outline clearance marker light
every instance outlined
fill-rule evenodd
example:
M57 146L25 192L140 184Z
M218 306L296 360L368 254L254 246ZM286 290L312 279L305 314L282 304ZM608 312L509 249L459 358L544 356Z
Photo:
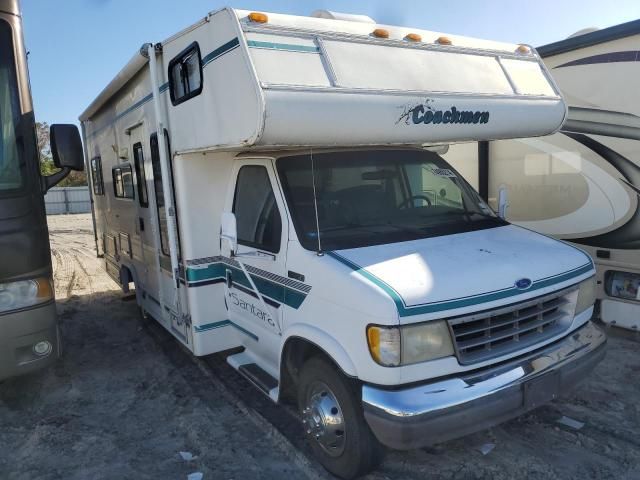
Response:
M389 34L388 30L380 28L376 28L372 33L373 36L380 38L389 38Z
M267 23L268 21L268 17L266 14L257 12L251 12L248 16L249 20L250 20L257 23Z
M528 46L524 45L519 45L516 50L519 53L523 54L527 54L531 52L531 50Z
M405 39L409 40L410 41L421 42L422 40L422 39L421 35L414 33L410 33L406 35Z
M452 45L452 42L450 38L445 36L441 36L435 41L438 43L442 45Z

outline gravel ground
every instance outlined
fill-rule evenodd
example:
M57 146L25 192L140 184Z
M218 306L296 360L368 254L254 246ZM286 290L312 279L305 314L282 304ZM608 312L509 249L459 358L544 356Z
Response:
M295 465L294 458L278 448L268 430L261 427L203 375L188 355L167 355L164 341L176 348L178 342L154 334L155 323L141 319L134 299L125 299L113 281L103 272L100 260L95 257L90 215L49 217L56 290L65 352L62 359L51 369L28 376L10 380L0 385L0 479L184 479L192 472L202 472L205 479L228 479L307 478L305 472ZM191 452L197 459L182 461L179 451Z
M328 478L308 454L291 408L277 407L237 376L219 354L197 361L153 321L140 319L134 299L124 297L104 271L93 250L94 243L90 215L49 217L56 287L65 352L62 360L51 369L0 384L0 479L185 479L189 473L200 471L206 479ZM640 334L611 330L607 357L572 395L499 427L435 447L407 452L389 452L380 469L368 476L369 480L396 479L497 479L530 478L576 479L591 478L640 479ZM584 423L578 430L556 422L563 415ZM198 458L184 462L178 452L189 451ZM490 450L486 455L481 452L483 446Z

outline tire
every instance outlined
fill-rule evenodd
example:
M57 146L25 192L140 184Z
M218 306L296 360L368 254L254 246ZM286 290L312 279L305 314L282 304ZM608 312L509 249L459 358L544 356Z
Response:
M343 479L350 480L365 474L375 468L382 460L384 450L372 433L363 416L361 399L357 392L357 385L338 371L330 362L321 357L313 357L304 364L300 373L298 385L298 402L306 437L316 457L326 470ZM335 422L327 424L319 420L330 415Z

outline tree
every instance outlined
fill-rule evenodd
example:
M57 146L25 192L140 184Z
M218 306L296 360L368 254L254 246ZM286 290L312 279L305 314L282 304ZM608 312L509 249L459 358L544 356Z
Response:
M53 162L50 144L50 127L47 122L36 122L36 126L37 146L40 157L40 171L43 176L47 176L58 171ZM87 178L85 172L80 172L72 171L67 177L60 182L57 186L63 187L76 186L83 186L87 185Z

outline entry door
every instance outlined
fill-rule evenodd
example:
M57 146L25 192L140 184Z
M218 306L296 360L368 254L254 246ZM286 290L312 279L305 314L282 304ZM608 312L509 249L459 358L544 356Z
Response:
M245 346L273 367L277 369L279 346L286 306L285 286L286 282L286 252L288 233L283 200L279 192L271 160L248 160L237 163L233 177L236 181L233 196L229 201L230 209L236 216L238 240L238 255L235 259L225 258L226 287L226 297L229 319L237 326ZM261 297L257 294L238 261L244 265Z
M138 280L142 285L145 291L155 291L157 283L154 257L156 249L155 240L153 235L152 212L150 197L151 182L149 180L151 167L149 149L146 140L143 136L144 130L141 126L130 132L130 142L131 159L135 170L137 214L134 220L136 236L135 240L136 244L134 258L138 261L136 265Z

